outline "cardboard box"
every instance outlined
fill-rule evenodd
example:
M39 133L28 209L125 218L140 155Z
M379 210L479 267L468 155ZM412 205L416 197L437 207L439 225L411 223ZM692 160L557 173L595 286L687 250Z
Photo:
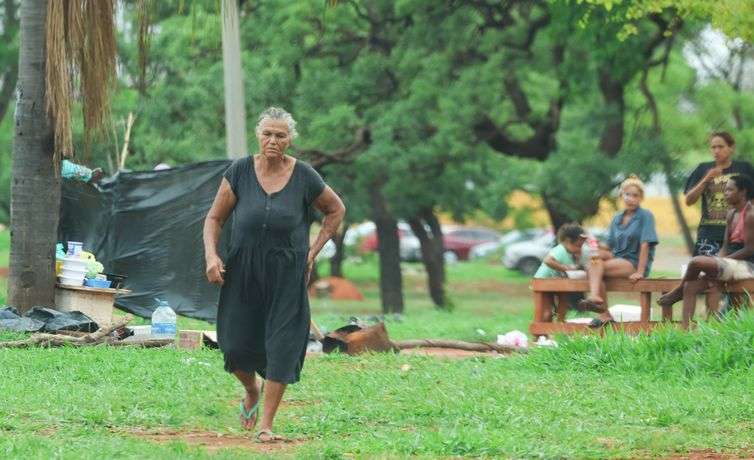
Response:
M176 347L180 349L187 349L191 350L198 349L205 345L211 348L217 348L217 340L215 331L187 330L179 330L177 338Z

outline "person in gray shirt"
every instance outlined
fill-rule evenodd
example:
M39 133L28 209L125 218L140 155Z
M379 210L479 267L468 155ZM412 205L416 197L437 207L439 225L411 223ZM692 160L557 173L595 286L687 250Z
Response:
M649 275L654 257L655 247L658 242L653 214L640 206L644 196L644 184L637 176L631 175L619 186L625 209L616 213L610 224L607 245L602 247L592 255L588 270L590 293L581 303L582 308L601 311L600 316L592 321L590 326L599 327L611 321L612 318L607 308L607 302L603 278L626 278L637 281Z

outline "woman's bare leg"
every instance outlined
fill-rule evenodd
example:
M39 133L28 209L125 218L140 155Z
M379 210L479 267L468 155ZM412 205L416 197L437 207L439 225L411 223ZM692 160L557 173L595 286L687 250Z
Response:
M246 392L244 399L244 408L247 412L259 401L259 388L256 383L255 373L250 374L243 371L237 370L232 372L244 387ZM248 419L242 416L241 421L243 428L249 430L253 429L256 423L258 417L255 415Z
M586 300L582 305L588 309L599 313L599 318L604 321L612 319L607 307L606 294L606 290L604 282L604 278L626 278L636 271L629 260L618 258L611 258L613 259L593 261L589 268L588 273L590 288L590 293Z
M287 385L283 383L267 380L264 401L263 413L260 428L260 433L257 438L259 441L264 442L276 441L281 439L279 436L271 434L273 423L275 417Z

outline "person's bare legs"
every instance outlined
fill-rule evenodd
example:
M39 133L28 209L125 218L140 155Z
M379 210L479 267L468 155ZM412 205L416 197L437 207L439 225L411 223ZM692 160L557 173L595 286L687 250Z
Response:
M697 295L707 289L709 283L705 280L696 280L684 282L683 295L682 329L689 329L689 323L693 318L695 311L697 299Z
M690 260L683 278L677 286L657 299L657 304L661 306L671 306L683 298L684 292L684 285L686 282L698 280L702 271L706 274L707 279L717 279L717 269L718 265L715 257L705 256L695 256ZM711 275L714 271L714 276Z
M603 280L605 278L626 278L635 272L635 268L630 261L620 258L611 258L613 259L592 261L588 270L588 276L590 288L590 292L586 303L587 307L593 311L599 312L599 319L605 321L613 319L609 312L606 300L606 289Z
M237 370L232 372L244 387L246 392L244 399L244 408L247 412L258 402L260 390L256 383L255 373L250 374L243 371ZM256 423L258 417L255 415L248 419L242 416L241 417L241 422L244 429L248 430L252 430Z
M273 442L283 440L280 436L273 434L272 430L273 422L287 385L279 382L268 380L266 385L266 389L264 397L264 402L262 419L259 432L257 439L261 442Z

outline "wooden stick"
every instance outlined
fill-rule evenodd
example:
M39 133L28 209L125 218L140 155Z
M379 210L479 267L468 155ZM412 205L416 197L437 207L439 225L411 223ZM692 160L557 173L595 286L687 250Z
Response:
M37 345L50 347L67 345L84 346L107 342L107 337L112 331L129 323L134 318L130 315L126 315L117 321L107 326L101 328L97 331L80 337L66 335L43 333L38 333L34 334L27 340L0 342L0 348L25 348Z
M393 344L399 349L405 349L427 347L446 348L470 351L475 351L486 352L493 351L505 353L514 353L512 352L525 353L529 351L525 348L508 346L494 343L478 342L467 342L454 340L440 339L417 339L413 340L393 341Z
M129 112L127 121L123 147L122 148L120 158L120 162L118 170L124 169L125 163L128 153L128 148L130 139L131 129L135 118L132 112Z
M323 334L318 326L312 318L310 321L310 328L311 330L314 334L316 340L321 341L325 338L324 334Z

